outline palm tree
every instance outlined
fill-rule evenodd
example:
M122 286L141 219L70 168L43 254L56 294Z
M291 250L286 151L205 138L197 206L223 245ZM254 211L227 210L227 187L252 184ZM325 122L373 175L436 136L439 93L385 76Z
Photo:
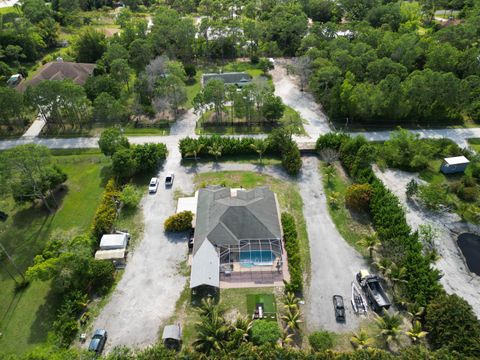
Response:
M382 316L377 315L375 320L376 324L380 331L379 335L385 340L387 346L394 341L398 341L398 338L402 331L401 331L400 327L401 323L401 319L397 313L390 315L385 311Z
M205 298L201 300L201 305L198 309L200 316L209 318L215 315L222 315L222 312L217 304L215 304L214 300L211 298Z
M290 308L286 310L281 319L285 322L287 330L288 331L294 332L299 329L302 322L301 318L301 314L297 306L293 307L295 308Z
M403 283L407 283L406 277L407 275L407 270L405 267L401 267L396 264L392 262L388 269L386 273L390 279L392 283L392 287L393 293L395 293L396 287L399 284Z
M248 340L249 333L251 329L252 325L252 321L245 317L238 317L235 321L231 326L231 334L229 335L228 348L233 350L237 348L243 343L247 342Z
M428 332L422 330L422 326L420 322L421 321L416 320L413 324L411 329L410 330L406 332L406 334L412 341L412 342L416 344L418 342L422 339L425 338L428 333Z
M210 145L208 148L208 153L213 156L214 156L216 161L218 161L218 156L219 158L222 154L222 150L223 148L220 144L216 143L213 143L211 147Z
M284 307L286 310L293 309L294 309L298 310L298 306L300 299L297 297L296 297L294 293L290 292L286 293L283 299Z
M205 145L196 141L189 144L186 152L186 156L194 156L195 161L197 161L197 157L201 150L202 150L204 146Z
M267 151L269 144L268 140L256 139L254 141L250 146L259 156L259 162L262 163L262 158L263 154Z
M288 332L288 331L283 330L281 334L281 339L280 337L282 347L288 346L289 345L294 341L293 336L293 334Z
M359 333L354 333L354 334L350 339L350 341L355 349L360 350L365 349L369 347L372 347L374 343L374 339L369 336L366 332L366 331L362 329Z
M214 312L210 317L202 317L202 321L195 324L195 327L197 331L197 339L193 342L193 346L197 351L208 354L212 351L218 351L224 349L227 343L230 331L230 327L223 317Z
M416 321L420 321L423 317L425 313L425 307L421 306L416 303L411 303L413 304L408 303L410 304L407 304L407 313L411 319L412 326Z
M331 181L334 176L335 176L336 172L335 168L331 165L329 165L324 168L324 173L327 181L327 185L331 185Z
M364 237L362 239L358 241L358 245L359 245L368 250L370 258L373 258L373 253L381 243L376 233L371 234Z
M374 264L383 276L384 275L388 272L388 271L391 261L387 259L383 258L378 261L374 262Z

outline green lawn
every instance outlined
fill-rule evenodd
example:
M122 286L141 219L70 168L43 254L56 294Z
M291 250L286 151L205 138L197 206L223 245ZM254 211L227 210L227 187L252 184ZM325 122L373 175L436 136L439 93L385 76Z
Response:
M104 157L86 152L87 154L55 156L55 160L68 175L67 188L57 196L60 206L58 210L52 214L40 207L22 206L16 205L10 197L0 196L0 208L10 215L6 223L0 223L0 240L12 256L19 269L23 271L32 263L33 257L43 250L45 243L55 236L70 237L83 232L89 228L109 174L105 167L107 161ZM56 298L50 291L50 282L35 281L22 292L15 293L13 281L5 270L14 271L12 266L4 261L0 274L0 332L4 335L0 336L0 349L7 353L23 353L46 341L48 333L56 311Z
M468 139L469 144L471 148L475 151L480 154L480 138L471 138L473 139Z
M194 79L195 80L190 83L188 83L186 88L187 92L187 103L186 101L185 106L188 110L189 109L193 107L193 100L196 95L201 91L201 83L202 73L201 71L197 71L197 72Z
M322 173L325 193L327 198L328 208L331 217L338 231L347 242L358 251L364 255L368 254L365 249L358 245L358 241L362 239L365 235L369 234L373 231L371 227L368 215L364 214L355 214L348 210L345 205L345 197L346 191L351 182L338 164L335 168L335 175L328 181L325 172L326 164L322 163L320 170ZM338 193L339 200L337 206L333 206L328 200L334 192Z
M247 307L247 316L251 316L255 312L256 308L256 304L263 304L264 306L263 312L268 313L269 318L266 320L275 320L277 312L277 306L274 294L268 293L260 293L255 294L250 294L246 295ZM275 315L272 319L269 315L273 313ZM260 291L262 289L257 289Z
M12 6L10 7L8 7L0 8L0 15L7 14L7 13L16 12L15 8Z

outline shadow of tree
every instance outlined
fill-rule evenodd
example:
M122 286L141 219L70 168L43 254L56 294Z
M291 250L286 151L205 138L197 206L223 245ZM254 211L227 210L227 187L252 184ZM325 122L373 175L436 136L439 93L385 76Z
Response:
M56 317L57 311L61 303L62 298L58 293L53 290L50 290L45 300L46 300L37 310L35 319L30 329L30 333L28 337L28 344L42 343L46 341L48 337L48 333L52 330L53 323Z

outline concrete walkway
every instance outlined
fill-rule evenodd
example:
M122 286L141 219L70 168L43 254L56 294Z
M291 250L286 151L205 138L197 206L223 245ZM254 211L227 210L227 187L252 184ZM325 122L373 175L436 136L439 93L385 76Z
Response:
M44 117L40 114L39 114L35 121L32 124L22 136L22 138L33 138L38 137L42 130L46 124L46 121Z

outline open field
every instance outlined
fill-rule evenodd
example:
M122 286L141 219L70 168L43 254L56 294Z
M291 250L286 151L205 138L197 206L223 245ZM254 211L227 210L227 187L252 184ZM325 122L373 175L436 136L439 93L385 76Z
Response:
M9 214L7 222L0 224L0 240L12 256L16 264L22 272L32 263L33 257L41 251L48 240L57 237L71 236L82 233L88 229L99 201L108 172L105 166L107 161L103 156L87 153L80 155L65 155L53 157L61 167L68 175L67 189L57 196L60 206L56 213L50 214L41 207L21 206L15 204L11 198L2 196L0 202L1 209ZM0 339L0 348L7 353L23 353L46 341L50 325L54 318L56 302L55 296L50 292L50 283L37 281L33 283L22 292L15 292L15 284L3 267L0 273L0 287L2 291L0 297L0 331L3 335ZM13 266L7 266L10 271Z

